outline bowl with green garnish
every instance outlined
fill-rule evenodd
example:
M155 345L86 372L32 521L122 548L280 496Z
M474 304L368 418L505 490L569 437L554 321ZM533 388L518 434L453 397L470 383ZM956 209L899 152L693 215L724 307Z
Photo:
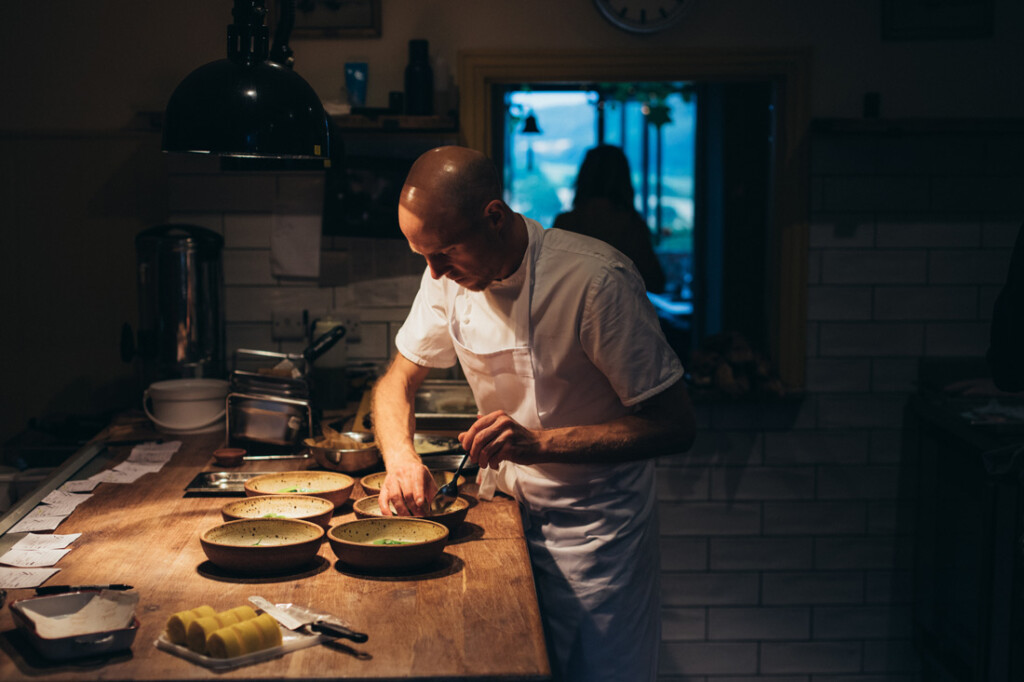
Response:
M209 529L200 535L200 543L208 559L218 567L229 572L253 574L286 572L309 564L318 552L326 530L319 525L305 520L280 518L255 518L229 521Z
M300 495L318 497L328 500L338 507L348 500L355 484L355 478L342 473L325 471L293 471L264 474L249 479L243 484L246 495L250 497L270 495Z
M341 564L357 570L370 571L404 571L423 568L437 561L443 552L449 536L448 528L442 524L428 519L409 517L381 517L354 520L334 526L327 533L328 542Z
M263 495L243 498L230 502L222 507L221 512L225 521L252 518L288 518L306 520L317 524L327 530L335 508L332 502L323 498L306 495L283 495Z
M464 496L460 496L444 505L431 506L424 517L443 524L449 529L450 533L455 534L467 515L469 507L471 506L470 499ZM369 495L356 500L353 504L353 508L356 518L380 518L384 516L379 506L379 495ZM391 513L395 513L393 505Z

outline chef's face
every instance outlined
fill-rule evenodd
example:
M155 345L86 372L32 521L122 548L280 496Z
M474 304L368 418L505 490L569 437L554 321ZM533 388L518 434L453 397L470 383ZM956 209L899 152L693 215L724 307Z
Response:
M432 277L436 279L447 277L461 286L474 291L481 291L501 275L503 264L502 255L495 242L492 221L493 217L483 216L474 221L443 213L415 213L407 207L400 204L398 214L400 226L412 250L425 258Z

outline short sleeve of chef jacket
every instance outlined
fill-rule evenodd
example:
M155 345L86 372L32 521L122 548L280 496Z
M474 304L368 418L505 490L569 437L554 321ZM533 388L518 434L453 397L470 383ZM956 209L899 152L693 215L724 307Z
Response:
M635 269L618 263L592 279L587 289L579 330L580 344L591 361L606 377L623 404L627 406L635 405L663 391L682 377L684 368L665 338L652 305L646 295L643 283Z
M423 274L421 285L405 322L397 334L395 341L397 350L407 359L420 366L434 368L446 368L454 366L457 361L457 355L449 331L445 300L445 288L447 280L433 280L427 268Z

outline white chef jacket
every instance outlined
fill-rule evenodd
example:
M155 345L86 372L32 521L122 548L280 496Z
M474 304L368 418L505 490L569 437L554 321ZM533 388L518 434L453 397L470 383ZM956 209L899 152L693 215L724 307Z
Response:
M460 360L482 414L501 408L526 428L537 429L602 423L630 413L636 405L680 380L683 366L665 340L639 274L626 257L602 241L557 229L545 230L535 221L525 218L530 241L522 263L511 276L475 293L446 278L434 280L427 269L407 320L396 337L396 347L408 360L425 367L449 367ZM655 677L659 636L658 565L653 460L645 462L521 465L503 461L498 472L481 471L481 497L487 499L494 486L520 501L556 679L601 680L641 680Z

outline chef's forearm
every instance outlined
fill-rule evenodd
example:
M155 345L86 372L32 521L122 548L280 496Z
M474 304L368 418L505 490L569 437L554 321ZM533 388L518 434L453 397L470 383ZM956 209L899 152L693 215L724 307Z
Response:
M415 430L415 416L414 407L415 393L426 372L401 356L397 356L388 370L376 383L373 390L371 407L375 440L387 466L390 460L400 457L416 456L413 444L413 437Z
M578 463L635 461L689 450L693 441L692 431L631 416L601 424L543 430L539 436L539 447L535 463Z
M687 451L693 445L696 429L694 414L684 385L681 381L644 404L639 412L600 424L542 430L538 435L537 462L621 462L638 460Z

